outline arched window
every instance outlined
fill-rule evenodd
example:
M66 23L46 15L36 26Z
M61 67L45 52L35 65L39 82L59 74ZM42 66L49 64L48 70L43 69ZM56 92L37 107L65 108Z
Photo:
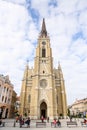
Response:
M46 57L46 52L45 48L42 48L42 57Z
M7 97L5 97L5 104L7 101Z
M31 95L29 95L28 98L28 103L32 102L31 101Z
M2 103L4 99L4 96L2 96Z

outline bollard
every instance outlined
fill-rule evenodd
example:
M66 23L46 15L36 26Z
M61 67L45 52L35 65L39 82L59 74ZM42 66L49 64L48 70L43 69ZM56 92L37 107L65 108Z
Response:
M4 123L3 121L2 126L5 127L5 122Z
M14 124L13 127L17 126L16 125L16 122L14 120Z

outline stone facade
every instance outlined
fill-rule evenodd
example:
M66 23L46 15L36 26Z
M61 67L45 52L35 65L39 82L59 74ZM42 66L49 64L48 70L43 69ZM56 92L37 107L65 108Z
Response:
M72 115L77 116L75 115L79 116L77 115L86 116L87 118L87 98L83 98L85 99L76 100L72 105L68 107L70 111L70 115Z
M0 75L0 118L12 118L14 113L13 108L14 110L14 101L12 100L13 94L15 99L16 97L16 93L14 96L14 92L15 93L13 89L13 85L9 79L9 76L7 75L8 76Z
M27 114L28 115L33 119L38 119L43 115L45 118L50 117L50 119L52 119L61 115L62 115L65 117L67 114L67 107L66 98L65 85L63 75L60 64L59 64L57 69L54 69L53 67L53 63L52 50L50 46L50 39L47 33L45 24L45 20L43 18L42 29L38 39L38 42L36 50L36 55L34 61L34 68L29 68L28 63L26 66L22 83L20 98L20 114L23 115Z

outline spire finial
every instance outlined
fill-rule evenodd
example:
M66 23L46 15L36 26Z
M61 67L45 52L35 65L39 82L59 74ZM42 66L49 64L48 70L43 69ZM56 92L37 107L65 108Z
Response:
M41 32L41 36L47 36L46 26L45 23L45 19L43 18L42 28Z
M27 63L28 65L29 61L27 58Z
M27 70L29 67L28 65L29 61L27 58L26 62L26 66Z
M61 70L60 60L59 62L58 60L58 69Z

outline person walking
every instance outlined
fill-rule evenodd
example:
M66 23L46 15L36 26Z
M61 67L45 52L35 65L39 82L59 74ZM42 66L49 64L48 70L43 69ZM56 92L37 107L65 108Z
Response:
M49 117L47 117L47 121L49 124Z
M29 116L25 122L27 125L27 127L30 127L30 118Z
M58 118L57 123L58 127L61 127L61 123L59 119Z
M43 123L44 121L44 117L42 115L41 120Z

